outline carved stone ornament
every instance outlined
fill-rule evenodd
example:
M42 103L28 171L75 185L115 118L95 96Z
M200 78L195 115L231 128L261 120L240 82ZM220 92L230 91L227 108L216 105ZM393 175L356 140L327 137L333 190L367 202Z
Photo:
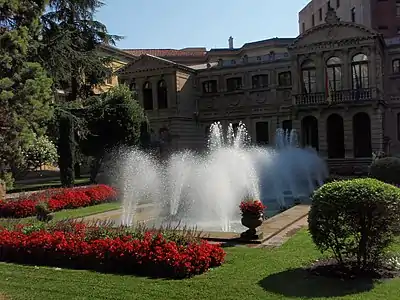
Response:
M329 7L326 14L325 19L325 23L330 24L336 24L340 22L340 18L337 15L335 10L331 7Z
M262 104L266 102L266 98L267 98L265 93L256 93L255 98L256 98L256 102L259 104Z
M228 102L229 100L229 106L232 107L237 106L240 102L240 97L238 96L230 96Z

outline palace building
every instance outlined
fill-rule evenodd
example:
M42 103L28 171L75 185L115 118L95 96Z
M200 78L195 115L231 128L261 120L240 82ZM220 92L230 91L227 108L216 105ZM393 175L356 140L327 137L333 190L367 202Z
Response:
M326 11L324 22L305 31L295 38L276 38L244 44L241 48L233 48L233 39L229 39L229 47L222 49L189 48L180 50L165 50L152 53L148 50L125 50L136 58L117 71L118 81L129 86L137 92L139 101L146 111L154 138L163 139L173 151L186 148L201 150L205 147L209 125L218 120L224 125L244 122L254 143L262 145L273 144L276 128L294 129L298 132L300 144L314 148L326 159L332 171L341 174L360 174L366 172L374 151L400 155L400 39L394 38L385 40L383 35L364 25L340 21L332 7Z

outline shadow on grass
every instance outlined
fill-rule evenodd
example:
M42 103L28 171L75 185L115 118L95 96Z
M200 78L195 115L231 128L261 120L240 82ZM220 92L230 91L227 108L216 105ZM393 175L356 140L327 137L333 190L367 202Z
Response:
M318 298L339 297L368 291L374 288L374 279L356 279L342 280L334 278L329 278L310 274L306 269L298 268L283 271L283 272L272 274L257 283L265 290L270 292L288 297L309 298Z

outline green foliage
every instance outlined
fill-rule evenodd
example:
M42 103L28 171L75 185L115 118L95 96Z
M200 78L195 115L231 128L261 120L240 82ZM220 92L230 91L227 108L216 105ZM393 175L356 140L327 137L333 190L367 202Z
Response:
M19 149L23 148L33 140L35 134L43 134L46 129L46 123L52 116L52 80L47 75L39 63L32 61L38 46L38 38L40 30L40 18L47 2L43 0L12 0L8 1L0 1L0 103L2 120L0 122L0 133L2 146L0 150L0 177L4 177L4 173L14 166L19 164L22 159Z
M86 99L91 93L92 87L97 84L102 83L110 74L111 70L108 66L108 62L112 59L99 55L97 47L101 44L114 44L120 37L109 34L105 25L95 19L95 14L98 9L104 5L100 0L51 0L49 4L48 11L42 16L43 32L42 30L43 46L39 52L41 59L44 63L46 68L54 80L56 88L67 91L67 101L74 101L78 99Z
M133 97L132 93L124 84L113 88L99 98L97 103L93 103L87 110L85 114L87 119L88 133L86 137L80 141L80 146L84 155L96 157L92 169L92 174L91 179L94 180L100 167L105 154L122 146L130 146L139 145L141 134L141 129L142 125L146 120L143 109Z
M57 163L58 156L56 147L53 142L49 140L48 136L41 136L34 140L34 142L28 148L23 151L25 155L28 166L35 169L43 165L47 164L51 165Z
M88 128L90 133L87 138L84 149L86 154L90 156L96 156L100 153L102 153L115 147L125 145L129 146L138 145L140 137L140 131L141 125L145 120L144 111L138 102L134 99L130 90L124 85L113 88L102 95L99 103L89 107L87 115Z
M50 216L51 211L50 211L47 203L45 202L39 202L35 207L37 220L44 222L49 222L52 218L51 214Z
M385 157L378 159L374 160L370 167L370 172L369 176L390 184L400 185L400 158L394 157Z
M1 179L4 183L7 191L13 189L14 185L14 181L15 181L12 173L11 172L7 172L5 173L4 173Z
M372 266L378 262L387 246L393 242L394 233L396 232L400 218L400 188L372 179L355 179L344 181L337 181L323 185L312 195L312 204L308 219L310 232L313 240L319 250L324 251L331 250L340 263L345 263L348 259L356 258L357 266L362 269Z

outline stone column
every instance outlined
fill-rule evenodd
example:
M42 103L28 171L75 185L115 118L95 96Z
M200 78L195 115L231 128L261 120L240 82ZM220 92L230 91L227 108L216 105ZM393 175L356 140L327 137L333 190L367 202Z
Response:
M370 56L368 57L369 65L368 63L369 77L369 86L372 87L376 87L377 80L376 79L376 56L376 48L374 45L371 49Z
M324 158L328 158L328 151L327 136L326 119L326 115L319 113L314 116L317 118L318 122L318 128L319 148L319 152L320 156Z
M345 154L345 158L354 158L353 143L353 124L352 115L349 111L345 111L343 115L344 129L344 138Z
M343 53L342 76L342 80L343 90L348 90L352 88L351 80L351 58L349 57L349 53L348 51L344 51Z
M383 147L384 142L383 121L383 110L380 108L378 108L372 112L371 117L371 141L372 151L375 152L379 152L384 150Z
M325 64L322 51L321 53L320 51L319 53L317 53L315 61L316 71L316 92L321 92L325 91Z
M153 109L156 110L158 110L158 81L160 81L156 78L151 78L150 82L152 86L153 105Z

